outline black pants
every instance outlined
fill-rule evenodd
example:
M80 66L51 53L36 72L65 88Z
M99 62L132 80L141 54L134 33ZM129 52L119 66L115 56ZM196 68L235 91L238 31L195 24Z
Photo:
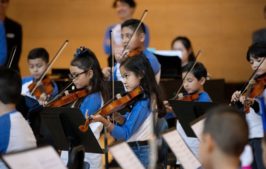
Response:
M254 159L253 157L252 169L265 169L263 164L262 157L262 150L261 143L262 139L260 138L253 138L255 139L251 139L250 138L249 143L252 149L253 155Z

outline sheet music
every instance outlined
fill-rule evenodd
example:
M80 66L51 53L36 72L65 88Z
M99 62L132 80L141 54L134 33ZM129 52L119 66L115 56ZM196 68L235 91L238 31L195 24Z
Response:
M182 56L182 52L179 50L157 50L153 48L148 48L149 51L155 54L163 56L174 57L179 57L181 60Z
M192 129L199 140L201 141L201 135L203 130L205 119L206 118L202 119L191 126Z
M176 129L167 133L163 134L163 138L164 138L171 149L184 168L185 169L196 169L200 167L201 167L201 165L198 159L194 156L192 152L185 143L181 136Z
M119 164L121 168L126 169L145 169L144 167L132 150L126 142L123 142L119 144L113 146L109 149L111 153Z
M44 148L40 148L18 153L4 155L2 158L12 169L45 169L67 169L64 165L63 163L56 152L52 147L42 147Z

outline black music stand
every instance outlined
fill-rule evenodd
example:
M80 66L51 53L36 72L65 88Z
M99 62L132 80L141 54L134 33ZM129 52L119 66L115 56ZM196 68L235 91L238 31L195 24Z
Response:
M64 150L68 150L74 147L81 145L83 145L85 149L85 152L96 153L103 153L103 152L98 142L90 128L84 133L79 130L79 125L80 125L84 124L85 120L82 114L79 109L73 108L66 108L60 107L58 108L44 108L41 112L41 118L42 124L46 126L49 132L49 134L45 136L47 137L51 137L49 139L54 143L53 146L57 149Z
M173 110L177 117L181 125L185 132L188 137L196 137L196 136L191 127L190 124L198 118L205 114L206 111L210 108L216 105L217 104L206 102L189 102L173 100L169 100L170 105L172 106Z
M182 68L181 67L181 61L180 56L177 55L179 54L174 55L170 54L164 54L156 51L150 50L156 57L161 65L161 79L181 79L182 76L181 75Z

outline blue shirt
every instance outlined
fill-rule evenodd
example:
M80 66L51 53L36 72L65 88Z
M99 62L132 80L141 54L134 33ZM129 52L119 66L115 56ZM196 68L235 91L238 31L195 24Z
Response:
M108 27L105 33L104 39L104 43L103 45L104 51L106 55L110 56L111 50L110 43L109 45L110 37L110 31L117 25L112 25ZM144 44L145 48L149 46L149 43L150 35L148 27L145 25L144 24L146 32L145 35L145 39Z
M115 138L119 140L128 140L140 127L144 122L149 115L151 111L150 108L150 99L146 98L136 101L136 102L133 106L131 112L126 113L125 116L125 121L123 125L121 126L115 125L112 131L111 130L111 135Z
M212 101L210 97L207 92L204 91L199 93L199 97L196 101L195 99L195 102L212 102Z
M102 101L103 103L102 99L101 94L100 92L96 92L94 93L93 93L85 97L82 102L79 108L81 111L84 117L85 117L86 113L87 109L88 110L88 114L91 115L95 114L101 107L102 105Z
M7 45L6 38L6 34L3 21L0 21L0 65L4 65L6 63L7 55Z
M18 111L14 110L12 111L7 113L1 116L0 117L0 127L1 125L0 132L0 154L3 154L8 152L17 151L29 148L36 147L36 140L32 131L28 123Z

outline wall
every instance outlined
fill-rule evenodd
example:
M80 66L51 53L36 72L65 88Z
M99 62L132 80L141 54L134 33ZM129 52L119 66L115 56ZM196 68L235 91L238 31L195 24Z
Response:
M265 27L266 22L263 18L263 8L266 4L264 0L141 0L137 0L138 7L134 17L139 18L144 9L148 9L149 13L145 20L151 31L151 46L160 49L169 49L171 40L178 35L186 35L192 40L195 52L200 49L204 52L199 59L205 64L213 78L224 78L229 82L245 81L251 73L250 67L245 59L246 51L251 42L251 33L258 28ZM29 50L35 47L46 47L53 57L64 40L68 39L70 43L53 67L67 68L75 50L79 46L84 45L92 49L98 57L102 66L106 66L106 59L102 47L104 31L107 26L118 21L115 14L115 11L111 8L112 0L49 0L10 0L8 15L20 22L23 26L24 31L23 50L20 66L22 71L22 75L28 75L26 60L27 54Z

